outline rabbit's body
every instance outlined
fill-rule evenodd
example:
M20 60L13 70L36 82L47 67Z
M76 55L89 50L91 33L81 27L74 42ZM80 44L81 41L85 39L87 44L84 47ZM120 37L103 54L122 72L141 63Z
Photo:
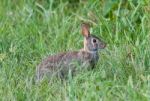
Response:
M97 37L93 35L90 35L88 26L85 23L82 27L82 34L83 34L85 38L84 39L84 48L78 51L77 51L62 53L55 55L50 56L44 59L37 68L37 79L40 80L45 75L50 76L54 76L56 75L62 78L66 77L68 74L70 70L72 74L73 74L80 69L81 70L86 70L94 67L97 62L99 58L98 51L98 49L103 49L105 47L105 43L103 42Z
M81 51L66 52L68 53L61 53L56 55L50 56L43 60L41 64L39 65L37 69L39 70L37 70L38 76L37 74L39 81L43 75L47 73L47 75L54 76L56 75L62 78L66 77L70 69L73 75L77 70L78 72L78 69L84 69L84 70L93 68L94 66L97 62L99 58L97 54L98 54L97 52L91 53L87 52L83 50L79 50ZM80 68L79 68L76 66L80 66Z

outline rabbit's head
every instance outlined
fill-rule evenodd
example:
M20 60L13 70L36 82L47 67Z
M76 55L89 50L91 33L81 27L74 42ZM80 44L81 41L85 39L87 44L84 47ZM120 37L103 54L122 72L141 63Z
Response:
M84 50L90 52L96 52L100 49L104 49L106 46L106 44L99 38L94 35L91 35L89 29L89 25L84 23L83 25L82 23L81 30L82 28L82 33L84 37Z

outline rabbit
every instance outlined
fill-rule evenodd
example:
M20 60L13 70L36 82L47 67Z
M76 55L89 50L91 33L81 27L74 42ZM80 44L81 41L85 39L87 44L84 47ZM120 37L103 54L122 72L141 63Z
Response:
M90 31L89 25L87 23L83 23L81 26L81 32L84 37L84 48L83 48L78 51L73 51L61 53L55 55L49 56L42 61L37 67L37 73L36 71L37 81L38 81L42 79L45 74L48 77L52 76L56 76L61 78L65 78L68 74L70 70L73 75L78 71L77 65L81 71L82 70L86 69L90 69L94 68L99 59L98 51L105 48L106 47L106 43L104 43L101 39L94 35L91 35L89 29ZM76 65L74 64L78 64Z

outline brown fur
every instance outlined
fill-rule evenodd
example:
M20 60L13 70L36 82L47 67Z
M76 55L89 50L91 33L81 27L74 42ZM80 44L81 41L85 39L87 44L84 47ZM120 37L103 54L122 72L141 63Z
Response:
M38 65L37 70L37 80L41 80L45 74L47 77L51 77L55 75L60 77L63 78L67 76L70 70L74 75L78 70L78 69L85 70L87 69L94 68L99 58L98 53L98 49L102 49L105 48L105 43L103 42L97 37L93 35L90 35L89 29L88 25L84 24L83 24L81 28L82 28L82 33L84 37L84 48L78 51L68 52L64 53L60 53L56 55L49 56L46 58ZM93 42L94 38L96 41L97 42ZM80 68L76 68L78 67L78 64Z

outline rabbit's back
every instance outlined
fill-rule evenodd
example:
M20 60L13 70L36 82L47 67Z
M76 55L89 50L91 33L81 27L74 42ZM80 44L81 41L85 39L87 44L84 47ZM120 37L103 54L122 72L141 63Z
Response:
M62 65L72 60L73 59L77 59L78 58L77 54L78 56L78 52L70 52L68 53L61 53L56 55L48 56L47 58L43 59L43 60L39 66L39 68L45 68L52 69L56 69L57 67L61 67L58 65Z
M96 55L94 55L90 53L83 51L78 51L80 52L76 51L72 51L74 52L61 53L56 55L49 56L43 60L41 64L40 63L40 68L50 68L48 69L59 67L58 65L62 65L65 64L69 65L71 62L76 60L80 62L88 61L92 61L93 57L94 59Z

